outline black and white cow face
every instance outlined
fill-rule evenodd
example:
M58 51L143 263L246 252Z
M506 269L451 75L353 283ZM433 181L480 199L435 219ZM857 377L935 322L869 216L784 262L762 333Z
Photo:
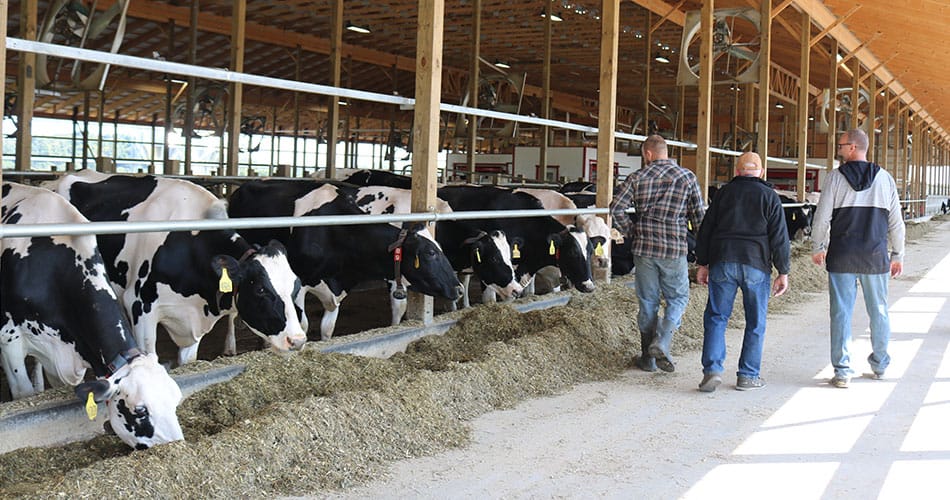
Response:
M183 396L177 384L159 363L155 353L136 357L110 377L78 385L75 390L77 397L85 402L91 392L96 403L105 402L108 410L108 421L113 432L124 442L138 450L149 448L156 445L184 439L176 412Z
M586 293L592 292L595 288L592 278L590 264L590 256L593 250L593 246L585 233L569 225L565 231L549 235L547 243L555 248L557 264L563 275L579 290Z
M302 313L295 306L294 298L298 296L301 286L299 278L292 271L288 261L285 246L273 239L267 246L260 248L249 257L240 261L226 255L215 256L212 266L220 280L222 269L227 269L234 288L236 307L242 319L253 332L268 342L271 348L277 351L300 350L306 341L306 334L301 325Z
M457 300L460 296L462 287L449 261L424 224L411 224L401 247L402 259L400 269L402 274L410 283L409 289L415 292L444 298L450 300Z
M515 297L519 296L523 291L522 285L515 279L513 267L511 260L511 247L504 232L499 230L495 230L488 233L482 233L470 240L472 269L482 282L491 287L504 298Z

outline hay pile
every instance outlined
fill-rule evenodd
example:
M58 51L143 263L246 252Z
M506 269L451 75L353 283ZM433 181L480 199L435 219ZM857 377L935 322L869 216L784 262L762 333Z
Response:
M178 411L187 440L141 452L132 452L114 436L102 436L87 442L46 449L24 449L0 456L0 497L24 496L73 498L129 495L168 498L271 497L343 488L374 477L386 463L464 445L469 440L468 420L491 410L510 407L525 399L562 392L579 383L612 378L629 368L640 347L635 321L637 306L634 291L618 280L592 294L575 294L565 307L522 314L505 305L482 306L467 312L447 334L418 340L403 353L386 360L306 350L290 358L263 351L191 366L187 370L236 363L247 364L246 372L229 382L210 387L186 399ZM794 251L790 293L772 301L773 311L781 311L825 289L825 271L811 264L808 248L798 246ZM672 349L677 354L700 348L702 340L702 313L706 298L706 288L693 284L690 303ZM737 303L733 322L741 326L741 303Z

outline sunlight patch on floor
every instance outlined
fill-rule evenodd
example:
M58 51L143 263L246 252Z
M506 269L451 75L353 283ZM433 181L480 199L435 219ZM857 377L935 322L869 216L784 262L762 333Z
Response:
M950 293L950 263L950 254L929 271L924 278L920 279L910 290L911 293Z
M787 463L749 464L731 464L718 466L707 474L681 498L688 499L731 498L762 498L765 491L769 499L791 499L820 498L839 465L835 462Z
M932 384L913 422L901 447L901 451L950 451L950 432L947 432L947 427L950 422L950 382L937 382Z
M800 390L765 422L760 430L750 436L733 451L737 455L766 455L844 453L850 451L876 413L889 396L894 387L894 383L875 381L875 383L855 384L848 390L825 387L806 388Z
M917 500L940 499L946 499L950 490L950 477L947 473L950 469L950 460L915 460L911 461L895 461L888 473L877 500L901 500L912 499Z

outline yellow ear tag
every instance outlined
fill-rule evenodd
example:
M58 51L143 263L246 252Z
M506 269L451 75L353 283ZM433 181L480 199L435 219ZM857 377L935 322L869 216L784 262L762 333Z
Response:
M597 246L595 248L595 255L599 257L601 257L604 255L604 251L601 243L598 242Z
M477 262L480 263L481 263L481 259L479 250L476 247L475 252L475 254Z
M693 230L693 227L691 221L688 221L687 226L688 224L688 230L691 231Z
M96 417L98 408L96 402L95 404L93 393L89 391L88 395L87 400L85 404L85 408L87 415L90 420L94 420Z
M792 215L792 220L795 221L796 219L796 215L794 212Z
M519 259L521 255L517 244L516 243L513 247L512 252L512 258L515 259Z
M420 261L418 255L416 255L414 261L414 267L415 269L419 269L420 267Z
M221 276L219 282L219 291L222 293L229 293L233 291L233 285L231 280L229 276L227 268L221 268Z
M555 245L553 239L550 243L549 250L549 255L554 255L556 254L556 250Z

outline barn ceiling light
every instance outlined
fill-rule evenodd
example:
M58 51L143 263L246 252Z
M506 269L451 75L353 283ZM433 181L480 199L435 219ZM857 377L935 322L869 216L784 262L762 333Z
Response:
M654 57L655 61L665 64L671 63L670 62L670 60L665 56L659 53L656 53Z
M554 22L558 22L563 21L563 17L559 14L557 13L553 13L551 19ZM543 8L539 15L543 18L546 18L546 12Z
M359 33L366 34L371 33L370 27L366 26L353 25L350 21L347 21L346 26L347 30Z
M780 109L784 109L784 105L781 103L779 102L775 104L775 108Z
M506 69L510 69L511 66L507 63L503 61L497 60L493 63L496 67Z

